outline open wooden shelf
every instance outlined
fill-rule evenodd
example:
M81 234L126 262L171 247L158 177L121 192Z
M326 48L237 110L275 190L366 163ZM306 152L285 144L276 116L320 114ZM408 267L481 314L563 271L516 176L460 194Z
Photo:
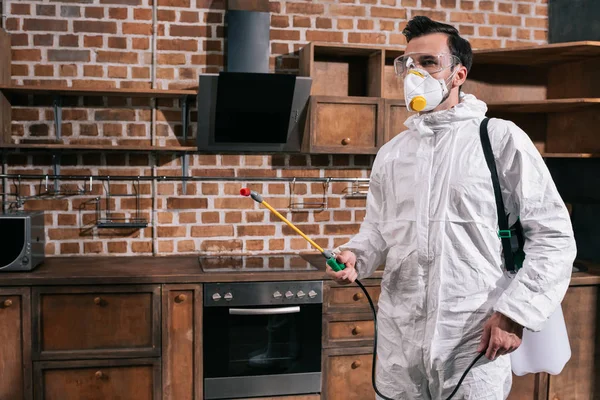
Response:
M0 149L48 150L66 150L70 151L93 150L127 151L137 151L144 152L148 151L177 152L190 152L197 151L197 147L191 146L157 146L145 145L139 146L107 145L92 145L70 144L38 144L28 143L26 144L0 144Z
M383 51L381 47L353 45L340 45L312 42L300 49L300 76L311 76L312 82L311 95L330 96L375 97L381 97L382 93L383 59Z
M541 153L542 157L545 158L600 158L600 153Z
M488 103L488 110L496 112L527 113L542 113L565 112L585 108L591 106L596 106L600 105L600 98L574 98L572 99L553 99L534 101L524 101L516 102L512 101Z
M166 98L175 98L183 96L197 96L197 90L171 90L149 89L112 89L108 88L104 89L78 88L43 86L28 86L0 85L0 91L6 94L38 94L68 96L108 96L131 97Z
M600 57L600 41L581 41L579 42L548 44L548 45L498 49L475 50L473 53L473 64L479 64L512 65L546 67L568 62L578 61Z

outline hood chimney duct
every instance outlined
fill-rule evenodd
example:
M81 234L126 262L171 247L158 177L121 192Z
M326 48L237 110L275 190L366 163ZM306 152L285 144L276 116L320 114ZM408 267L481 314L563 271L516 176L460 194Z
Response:
M269 73L270 41L270 16L268 0L229 0L227 15L227 72Z

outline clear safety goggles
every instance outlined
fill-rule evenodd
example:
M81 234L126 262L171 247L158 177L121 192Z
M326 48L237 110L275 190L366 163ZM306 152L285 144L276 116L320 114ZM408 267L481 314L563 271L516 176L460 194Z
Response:
M395 72L397 76L403 77L412 69L421 69L426 71L430 74L434 74L441 71L454 66L460 64L460 59L456 56L446 53L439 54L419 53L408 53L398 57L394 61Z

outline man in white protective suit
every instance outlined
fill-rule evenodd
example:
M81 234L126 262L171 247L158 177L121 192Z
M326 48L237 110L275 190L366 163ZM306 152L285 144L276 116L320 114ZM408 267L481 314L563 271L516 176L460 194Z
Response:
M485 354L470 371L453 399L507 399L512 383L509 353L520 346L523 328L538 332L561 302L568 288L576 249L569 215L541 156L527 134L511 121L490 118L488 130L510 226L519 217L524 230L526 259L516 275L507 273L504 266L496 206L490 171L486 163L480 139L480 125L487 111L486 103L460 91L472 64L471 46L452 26L436 22L424 17L414 17L403 32L408 42L405 53L395 61L396 72L403 80L406 103L410 110L419 111L404 122L408 129L380 148L373 165L366 205L366 216L358 234L336 250L338 261L347 265L343 271L335 272L328 267L328 274L339 283L352 283L355 279L369 277L380 265L385 264L378 313L378 340L377 387L385 396L395 399L447 399L472 360L481 352Z

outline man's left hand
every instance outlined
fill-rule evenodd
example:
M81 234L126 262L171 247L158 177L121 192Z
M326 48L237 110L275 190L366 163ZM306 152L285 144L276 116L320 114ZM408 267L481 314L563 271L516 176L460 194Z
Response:
M522 341L523 327L509 318L499 312L495 312L485 324L481 341L477 351L480 352L486 350L486 357L490 360L495 360L497 356L511 353L519 347Z

